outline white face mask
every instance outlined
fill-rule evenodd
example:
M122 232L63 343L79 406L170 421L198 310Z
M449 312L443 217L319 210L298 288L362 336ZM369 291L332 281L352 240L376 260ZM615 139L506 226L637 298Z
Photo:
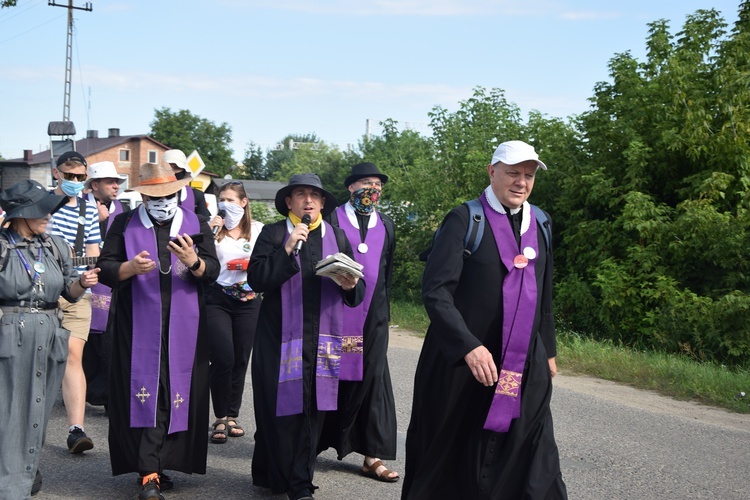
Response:
M245 209L241 206L237 204L229 202L218 202L218 209L226 211L224 226L229 230L233 229L239 225L245 213Z
M152 218L158 222L162 223L173 218L178 208L178 200L177 196L173 196L170 198L150 199L146 201L146 207L147 211Z

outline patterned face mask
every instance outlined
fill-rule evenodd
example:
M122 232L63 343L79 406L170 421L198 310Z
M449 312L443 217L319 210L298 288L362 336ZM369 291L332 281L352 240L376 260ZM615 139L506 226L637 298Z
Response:
M150 216L159 223L162 223L173 218L178 208L178 201L177 196L172 196L168 198L150 199L146 201L146 208Z
M361 188L351 193L350 202L356 212L365 215L371 214L378 202L382 190L374 187L364 187L366 188Z

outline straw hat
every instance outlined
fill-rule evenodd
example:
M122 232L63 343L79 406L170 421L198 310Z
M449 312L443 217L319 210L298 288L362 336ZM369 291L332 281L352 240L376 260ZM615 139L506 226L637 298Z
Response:
M139 175L139 185L132 189L148 196L159 197L170 195L178 191L184 186L186 186L191 180L190 176L184 179L178 180L169 164L163 161L159 164L147 163L143 164L140 168Z

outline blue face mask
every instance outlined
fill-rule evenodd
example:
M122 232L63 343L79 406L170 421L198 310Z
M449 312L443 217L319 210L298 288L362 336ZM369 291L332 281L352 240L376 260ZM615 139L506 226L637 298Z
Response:
M72 181L65 179L61 180L61 189L67 196L72 197L76 196L82 191L84 186L84 182Z

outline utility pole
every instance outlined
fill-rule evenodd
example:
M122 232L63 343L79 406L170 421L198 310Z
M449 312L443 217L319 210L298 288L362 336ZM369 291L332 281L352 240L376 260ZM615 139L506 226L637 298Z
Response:
M65 80L64 111L63 109L63 122L70 122L70 102L72 71L72 56L73 34L73 9L88 11L89 12L93 10L92 4L87 1L83 7L77 7L73 5L73 0L68 0L68 5L58 4L53 0L48 0L48 6L53 6L64 7L68 9L68 19L67 40L66 57Z

